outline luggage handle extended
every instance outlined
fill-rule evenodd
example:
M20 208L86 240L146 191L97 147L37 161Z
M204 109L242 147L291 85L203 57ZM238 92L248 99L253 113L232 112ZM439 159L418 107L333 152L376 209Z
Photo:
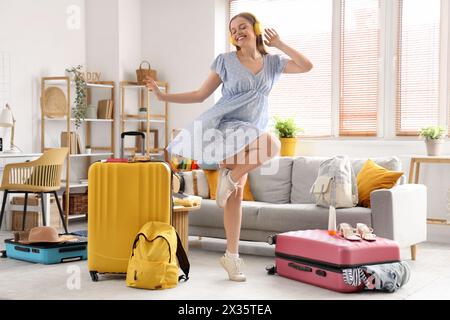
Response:
M121 133L121 151L120 158L124 158L124 141L125 136L140 136L142 140L142 154L145 155L145 135L143 132L137 131L127 131Z

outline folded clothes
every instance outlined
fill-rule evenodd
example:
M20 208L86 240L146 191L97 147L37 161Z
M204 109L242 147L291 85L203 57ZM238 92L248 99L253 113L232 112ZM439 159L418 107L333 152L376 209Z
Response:
M367 265L356 268L343 269L343 278L345 283L354 286L358 286L364 282L366 290L373 290L389 292L394 292L409 281L411 272L409 265L405 262L400 262L381 264Z
M187 196L182 198L175 196L173 196L173 201L174 205L179 205L183 206L188 207L198 206L201 205L202 198L198 196L191 195L187 195Z

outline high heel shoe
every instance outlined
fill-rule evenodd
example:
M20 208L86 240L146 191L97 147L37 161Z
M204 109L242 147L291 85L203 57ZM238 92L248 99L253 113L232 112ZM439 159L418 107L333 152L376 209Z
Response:
M367 241L375 241L376 239L376 235L372 232L374 231L373 228L368 227L366 224L361 223L357 223L356 228L358 233L361 237L363 239Z
M339 234L340 235L344 238L351 241L361 241L361 237L360 236L350 224L346 223L340 223L339 226L338 230Z

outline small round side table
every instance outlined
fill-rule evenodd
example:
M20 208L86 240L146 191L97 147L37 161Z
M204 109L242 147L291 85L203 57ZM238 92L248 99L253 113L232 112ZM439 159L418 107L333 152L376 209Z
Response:
M176 230L179 236L187 255L189 250L188 246L189 226L189 212L194 211L200 209L201 205L194 206L190 207L187 207L179 205L175 205L173 208L172 225Z

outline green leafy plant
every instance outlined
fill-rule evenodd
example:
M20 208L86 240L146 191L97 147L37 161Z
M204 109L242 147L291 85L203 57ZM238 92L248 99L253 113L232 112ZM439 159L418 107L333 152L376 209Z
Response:
M274 122L275 120L274 126L276 135L280 138L295 138L298 133L304 132L304 128L298 127L296 123L294 118L291 118L283 119L277 116L274 116Z
M435 140L443 138L446 134L446 129L440 126L430 126L428 127L422 128L419 133L419 135L427 140Z
M75 105L72 109L73 113L73 116L75 120L75 126L77 130L80 127L82 122L86 118L87 110L87 85L82 71L82 67L83 66L79 65L66 70L67 73L73 74L73 78L75 82Z

